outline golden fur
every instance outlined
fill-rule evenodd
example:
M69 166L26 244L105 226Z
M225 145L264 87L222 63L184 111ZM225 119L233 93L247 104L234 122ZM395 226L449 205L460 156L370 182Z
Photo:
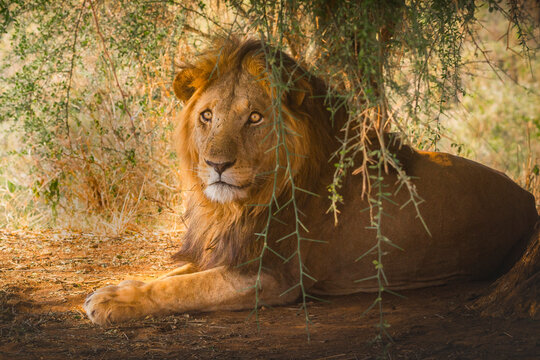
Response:
M281 93L271 86L266 53L276 51L258 41L241 41L234 39L220 42L177 75L173 85L175 93L185 105L179 117L176 138L185 195L187 230L177 257L189 263L152 282L129 281L99 289L87 298L84 307L90 319L97 324L107 324L144 316L179 312L250 308L254 306L256 285L260 303L275 305L291 302L299 297L299 257L309 275L302 279L307 293L330 295L379 290L375 280L356 282L374 274L373 253L358 261L354 261L372 248L376 240L369 212L362 212L368 205L362 194L362 176L346 176L341 190L344 200L338 225L334 227L333 216L326 214L329 204L327 188L335 168L326 160L339 145L336 140L341 124L332 127L333 121L344 121L343 113L333 120L324 101L325 85L280 51L271 56L282 65L282 80L289 83L289 90ZM384 174L384 185L393 200L382 203L386 214L380 231L405 251L385 245L384 269L389 289L407 289L442 284L458 279L474 279L492 276L512 251L527 239L538 218L533 197L501 173L469 160L447 154L417 151L405 146L394 150L423 201L419 209L430 233L426 231L410 201L410 193L400 185L396 173ZM302 237L320 239L325 243L303 241L299 245L296 236L288 236L297 228L292 206L286 204L293 190L283 167L276 168L276 163L287 165L285 146L280 146L276 156L276 111L281 111L287 134L283 137L290 156L290 168L295 186L317 193L319 198L295 191L299 217L308 230L299 230ZM257 273L258 261L249 263L261 255L263 240L255 234L265 229L268 216L268 207L274 188L275 177L278 199L272 210L276 220L272 220L267 240L274 252L265 250L262 273ZM254 111L264 122L255 124L249 121ZM276 175L265 175L276 169Z
M193 141L194 124L191 120L194 104L198 99L219 76L224 73L247 72L257 79L269 97L273 97L266 70L265 52L274 51L259 41L242 42L237 39L229 40L223 42L219 41L213 47L219 51L213 50L201 56L195 64L188 67L177 76L173 84L174 90L179 98L188 102L176 131L177 151L180 157L183 188L189 189L185 217L190 225L183 240L182 248L176 256L177 260L183 260L197 263L203 269L222 265L234 267L252 260L260 254L262 242L256 240L255 232L260 231L267 216L263 206L244 206L248 204L268 204L273 191L273 181L265 181L241 203L229 203L223 204L211 201L203 193L204 186L194 171L199 161L200 155ZM317 78L313 77L286 55L282 53L277 53L285 69L284 80L293 79L289 87L294 90L284 93L282 101L283 119L287 127L302 136L286 136L288 150L304 156L294 156L290 158L291 168L295 169L294 182L297 187L313 190L313 179L319 178L322 165L326 163L333 142L330 136L331 129L328 115L320 98L325 96L326 90ZM277 189L282 197L289 190L285 183L284 173L280 172ZM270 152L263 160L269 168L276 163L274 152ZM299 201L306 196L301 193ZM282 164L287 160L281 159Z

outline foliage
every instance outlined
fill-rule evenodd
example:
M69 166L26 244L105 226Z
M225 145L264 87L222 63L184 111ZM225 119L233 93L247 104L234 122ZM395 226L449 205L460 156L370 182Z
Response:
M139 221L168 210L177 203L173 163L175 155L170 148L169 140L177 105L168 88L175 70L171 55L181 31L182 13L168 11L167 5L126 2L103 4L87 1L54 2L36 1L10 5L11 14L18 13L3 40L2 84L0 121L7 124L24 145L16 154L30 160L34 183L25 185L50 205L54 219L60 209L68 219L75 213L97 214L111 230L136 229ZM170 21L177 24L176 28L160 26Z
M506 47L518 58L526 65L509 69L531 68L517 80L526 79L539 68L534 52L538 44L538 20L528 16L535 4L513 0L477 2L471 0L411 1L286 0L276 1L249 0L209 1L125 1L68 0L60 2L42 0L1 2L0 6L0 124L10 132L3 150L6 156L0 164L2 225L49 223L54 219L71 226L111 229L119 233L133 229L166 212L176 218L180 201L170 136L178 106L171 93L171 83L180 63L190 59L212 35L244 34L261 38L279 49L283 49L329 84L330 112L347 111L348 119L342 130L341 146L330 159L336 166L333 184L329 184L330 208L339 222L340 188L346 174L363 174L363 193L371 207L378 240L371 253L357 255L373 257L380 290L376 302L381 307L386 284L383 269L384 248L394 244L380 232L386 194L381 186L385 174L393 167L408 190L415 207L421 201L411 183L384 144L383 131L398 131L406 142L423 149L439 149L482 156L484 146L467 138L483 139L493 153L503 152L523 159L494 162L532 190L538 187L537 142L540 126L538 107L519 114L495 114L466 87L481 88L483 80L461 76L480 62L494 66L482 42L482 18L506 19ZM459 101L474 114L470 118L478 126L489 126L492 136L486 139L484 130L473 136L462 125ZM301 244L304 240L299 232L288 241L297 241L304 313L309 320L302 280L309 275L302 268ZM290 85L284 80L278 63L269 61L274 87L284 92ZM274 124L277 149L286 133L278 122ZM538 96L538 83L527 84L524 96ZM379 340L388 327L380 307ZM300 224L291 175L292 197L297 228ZM520 147L511 140L524 135L530 145ZM382 144L381 150L374 147L368 140L374 134ZM270 222L259 234L265 243ZM367 175L370 169L378 175L374 179ZM46 204L52 216L43 216ZM14 222L26 214L30 220ZM496 71L509 68L503 63Z

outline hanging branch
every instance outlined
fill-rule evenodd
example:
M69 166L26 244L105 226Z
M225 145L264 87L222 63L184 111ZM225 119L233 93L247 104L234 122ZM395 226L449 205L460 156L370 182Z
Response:
M136 128L133 119L133 117L127 105L126 96L120 84L117 76L115 67L106 45L105 39L100 29L98 18L94 4L94 1L90 0L90 3L94 20L97 34L98 33L103 49L105 55L109 63L114 78L118 89L122 97L122 101L124 106L124 110L125 110L129 117L132 129L132 133L137 137Z
M74 31L73 43L71 49L72 54L70 63L70 67L68 75L68 83L66 96L65 113L65 123L68 141L69 143L69 147L72 151L72 145L70 133L69 118L69 112L70 96L74 66L76 54L76 48L77 40L79 29L80 22L82 18L87 0L83 0L83 2L80 8Z

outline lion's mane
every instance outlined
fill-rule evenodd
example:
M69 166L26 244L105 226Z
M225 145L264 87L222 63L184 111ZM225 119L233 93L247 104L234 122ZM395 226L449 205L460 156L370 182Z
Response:
M185 107L179 119L175 136L181 171L181 181L186 195L184 216L187 226L179 252L175 255L176 259L195 263L201 269L224 265L234 267L247 263L260 255L263 241L254 234L263 229L268 217L267 206L273 194L273 181L267 181L253 196L242 203L216 203L207 199L203 192L204 187L194 170L198 164L199 156L193 137L194 125L190 118L194 104L211 84L225 74L233 72L247 72L257 80L271 98L275 98L276 88L272 86L271 75L267 69L269 56L282 65L282 83L289 83L288 89L281 98L281 111L289 133L285 138L290 155L290 162L295 186L314 191L319 190L322 167L326 164L334 140L331 116L326 110L325 101L326 90L323 82L309 73L287 55L256 40L241 41L235 38L215 41L210 51L200 55L197 61L189 65L176 76L173 86L178 97L185 100ZM290 186L281 170L278 174L278 196L283 199L290 195ZM274 240L287 227L276 222L273 226ZM298 204L302 204L306 195L302 194L296 196ZM275 162L274 152L269 152L268 158L263 160ZM282 242L279 246L287 254L287 242ZM282 211L283 217L287 219L287 211Z

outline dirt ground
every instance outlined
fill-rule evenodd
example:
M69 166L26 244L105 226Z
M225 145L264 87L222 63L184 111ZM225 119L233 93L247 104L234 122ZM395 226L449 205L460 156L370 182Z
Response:
M311 303L309 307L312 320L310 327L311 339L308 343L303 317L297 305L275 308L263 308L260 312L260 331L253 317L248 319L249 311L183 314L156 319L148 318L119 326L104 328L91 324L80 307L87 294L100 287L127 279L150 279L171 269L170 255L176 250L178 234L149 234L112 238L62 232L0 232L0 359L306 359L373 359L383 354L381 346L371 341L378 331L374 328L378 314L374 311L364 317L360 316L374 299L374 294L360 294L352 296L330 298L331 303ZM394 340L387 355L390 359L540 359L540 322L523 319L483 318L469 308L470 303L488 288L489 282L447 286L404 292L405 299L387 295L384 299L385 316L391 325L389 331Z

